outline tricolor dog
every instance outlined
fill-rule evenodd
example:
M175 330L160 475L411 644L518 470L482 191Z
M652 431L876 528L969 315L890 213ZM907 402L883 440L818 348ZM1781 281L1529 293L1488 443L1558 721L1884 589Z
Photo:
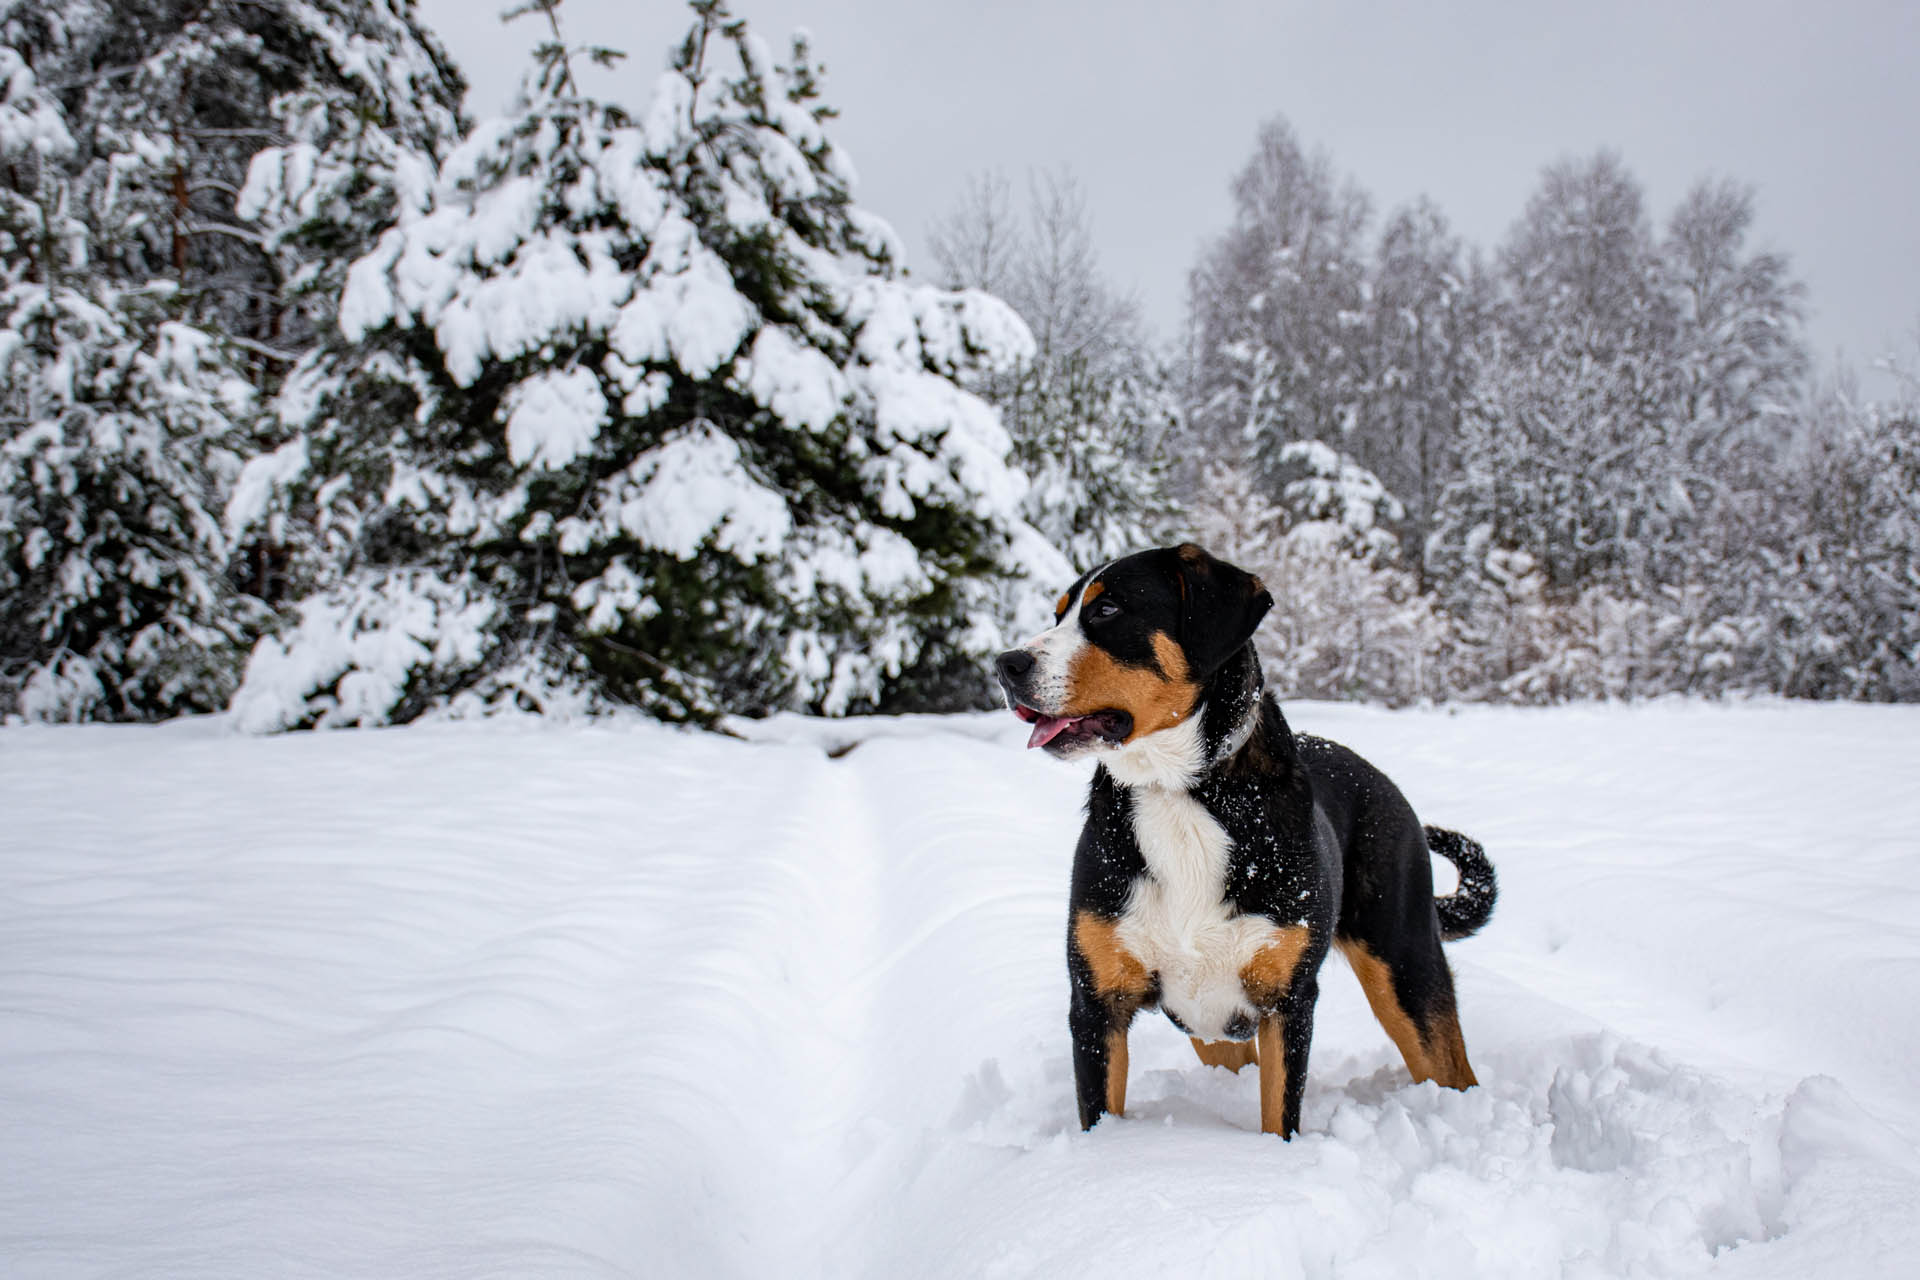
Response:
M1421 825L1409 803L1383 774L1339 744L1291 732L1264 680L1251 638L1274 600L1255 577L1190 545L1139 552L1083 576L1056 603L1056 626L996 659L997 673L1015 713L1033 726L1029 744L1059 757L1098 760L1072 872L1067 948L1078 1115L1084 1128L1125 1109L1128 1025L1139 1010L1157 1007L1190 1036L1201 1061L1233 1069L1258 1062L1263 1130L1288 1137L1297 1132L1320 970L1331 946L1342 950L1413 1077L1463 1089L1474 1084L1441 942L1469 935L1489 919L1496 895L1494 874L1479 845L1457 833ZM1435 900L1429 853L1446 856L1460 871L1459 891Z

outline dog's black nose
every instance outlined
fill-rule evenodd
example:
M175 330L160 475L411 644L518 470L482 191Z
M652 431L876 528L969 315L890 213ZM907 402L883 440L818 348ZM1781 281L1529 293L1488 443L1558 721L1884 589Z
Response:
M1001 680L1010 685L1017 684L1030 674L1037 662L1032 654L1022 649L1014 649L1002 653L995 661L995 668Z

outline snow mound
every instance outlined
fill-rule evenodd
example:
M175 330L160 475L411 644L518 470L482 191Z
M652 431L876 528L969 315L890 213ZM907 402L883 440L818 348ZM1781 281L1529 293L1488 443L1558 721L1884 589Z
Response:
M1597 1032L1482 1058L1483 1087L1465 1093L1407 1083L1403 1071L1349 1055L1318 1063L1306 1097L1303 1134L1285 1147L1260 1135L1254 1072L1236 1075L1190 1062L1137 1075L1126 1119L1080 1139L1034 1102L1059 1090L1009 1089L995 1064L985 1064L953 1118L971 1158L952 1159L911 1189L916 1202L965 1206L959 1213L910 1219L897 1240L902 1266L917 1256L944 1260L931 1274L1161 1274L1602 1276L1692 1274L1729 1249L1776 1239L1805 1197L1807 1171L1783 1174L1782 1112L1645 1047ZM1842 1161L1860 1161L1863 1148L1849 1137L1828 1150Z

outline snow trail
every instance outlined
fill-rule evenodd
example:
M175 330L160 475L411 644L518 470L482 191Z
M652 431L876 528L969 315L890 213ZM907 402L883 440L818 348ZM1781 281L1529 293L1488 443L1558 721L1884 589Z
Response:
M1021 726L991 717L760 724L749 744L646 724L576 729L484 725L250 739L212 724L0 731L0 1166L33 1173L0 1180L0 1270L16 1276L943 1275L1904 1275L1920 1242L1920 1116L1911 1064L1920 1048L1920 887L1917 711L1768 705L1442 714L1289 706L1297 726L1350 743L1401 781L1423 816L1482 838L1502 874L1502 903L1485 933L1450 947L1480 1090L1414 1086L1338 962L1324 980L1302 1136L1286 1145L1258 1133L1255 1080L1204 1067L1157 1015L1136 1026L1129 1115L1083 1135L1074 1123L1062 970L1065 889L1085 773L1020 751Z

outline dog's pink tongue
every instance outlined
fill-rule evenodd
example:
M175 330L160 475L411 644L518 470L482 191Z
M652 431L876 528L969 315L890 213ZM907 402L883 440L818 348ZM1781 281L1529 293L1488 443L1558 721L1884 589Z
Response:
M1029 749L1044 746L1068 728L1074 721L1074 717L1052 717L1041 715L1036 720L1027 745Z

